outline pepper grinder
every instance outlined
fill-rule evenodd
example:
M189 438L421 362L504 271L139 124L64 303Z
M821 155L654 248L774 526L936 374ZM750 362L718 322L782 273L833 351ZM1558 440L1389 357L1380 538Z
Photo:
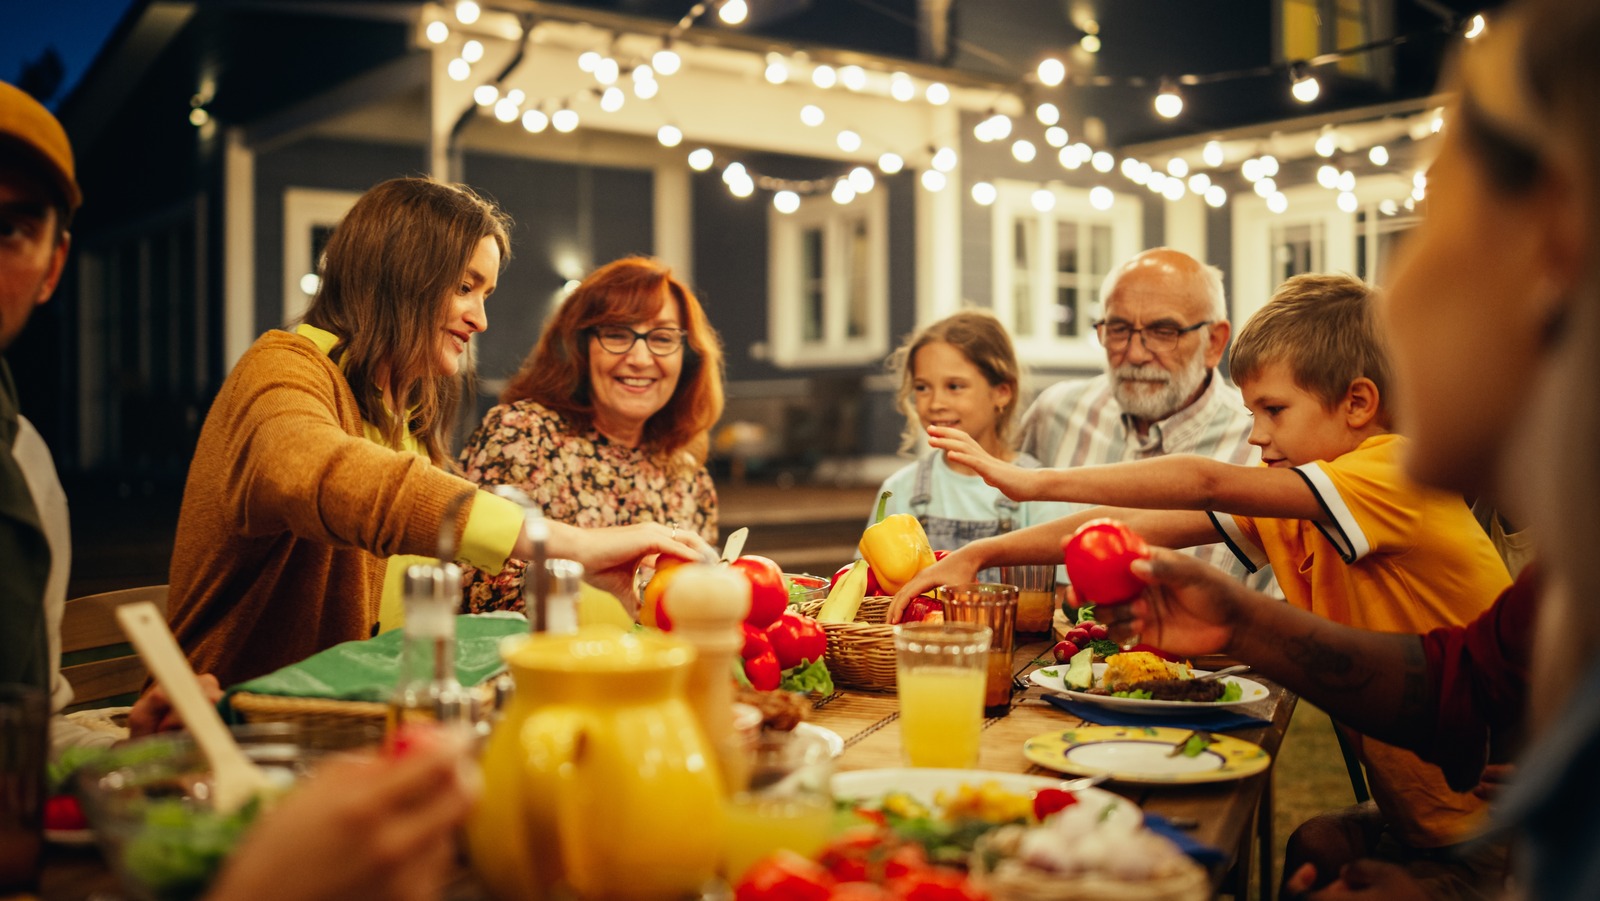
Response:
M733 691L733 667L737 665L743 641L740 625L750 610L751 587L743 575L723 565L685 564L667 587L662 603L670 606L674 635L691 643L698 651L687 682L689 698L709 744L719 755L726 785L741 785L742 755L738 754L732 719Z

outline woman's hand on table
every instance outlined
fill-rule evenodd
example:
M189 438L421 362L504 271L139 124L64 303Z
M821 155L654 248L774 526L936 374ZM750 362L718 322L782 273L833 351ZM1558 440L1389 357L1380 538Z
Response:
M656 523L640 523L628 526L588 529L550 522L549 556L572 559L584 565L586 582L612 594L627 604L637 605L636 571L642 559L650 555L664 553L691 560L715 559L716 551L691 529Z
M127 721L130 738L136 738L162 731L168 731L182 728L183 724L160 686L153 686L139 697L128 713ZM207 700L214 704L224 696L218 681L212 674L198 674L197 680Z
M468 738L461 733L424 729L413 734L403 757L346 756L328 758L305 783L291 792L248 833L221 873L207 901L334 901L364 897L424 901L436 901L455 870L456 851L455 830L463 824L477 791L476 780L461 769L468 758Z

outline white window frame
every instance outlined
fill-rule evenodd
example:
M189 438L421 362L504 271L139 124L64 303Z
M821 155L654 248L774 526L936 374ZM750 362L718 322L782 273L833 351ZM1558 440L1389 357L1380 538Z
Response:
M359 198L361 193L295 187L290 187L284 191L283 238L283 325L296 321L304 314L313 296L302 291L300 282L304 275L316 272L318 261L311 259L310 239L313 228L336 226Z
M1138 253L1142 241L1143 205L1135 194L1115 193L1109 210L1097 210L1089 201L1089 189L1051 185L1055 200L1054 209L1042 213L1033 207L1033 194L1042 188L1038 183L1000 180L995 183L997 194L992 217L992 310L1008 328L1016 321L1013 273L1015 222L1023 218L1034 220L1037 246L1030 257L1034 265L1031 296L1035 323L1051 323L1056 305L1057 272L1055 268L1057 228L1065 221L1078 227L1100 225L1109 227L1111 236L1110 266L1114 266ZM1054 367L1097 367L1104 364L1104 352L1088 329L1077 337L1065 338L1052 335L1011 336L1021 363ZM1100 315L1097 308L1089 318Z
M881 186L841 206L825 194L804 197L797 211L788 215L769 208L769 290L768 343L773 364L786 368L844 367L879 362L888 351L888 276L887 189ZM848 274L840 263L851 223L864 220L867 228L867 296L864 334L852 338L846 335ZM804 341L803 232L814 227L823 229L825 269L823 337L815 341Z
M1368 241L1368 265L1377 271L1376 229L1358 230L1356 212L1347 213L1337 208L1337 193L1311 183L1283 191L1289 206L1282 215L1271 212L1263 199L1253 193L1237 192L1231 196L1233 253L1232 270L1232 320L1236 329L1267 302L1276 288L1271 275L1272 230L1277 227L1301 224L1321 224L1324 241L1322 271L1330 273L1357 273L1357 242ZM1379 214L1378 205L1383 199L1403 199L1412 188L1409 180L1397 175L1381 175L1358 178L1355 192L1360 209L1366 209L1370 221Z

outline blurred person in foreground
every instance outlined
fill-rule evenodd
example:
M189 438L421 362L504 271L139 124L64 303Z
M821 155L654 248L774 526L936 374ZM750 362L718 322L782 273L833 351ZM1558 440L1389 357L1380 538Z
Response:
M70 223L82 200L72 150L62 125L41 104L15 86L0 81L0 681L33 685L48 692L52 710L59 712L72 702L73 688L61 673L60 624L64 613L71 558L68 504L46 444L18 407L18 395L3 352L19 339L35 307L49 301L60 279L71 245ZM178 725L160 689L151 689L128 715L134 736ZM87 729L56 715L51 726L53 747L107 745L117 739L116 734ZM202 674L202 685L214 696L221 696L215 678Z
M723 409L723 366L720 340L694 293L657 259L629 256L596 269L563 300L527 358L466 444L460 459L466 477L486 487L509 485L522 491L552 520L588 528L644 523L665 524L714 544L718 536L716 492L703 462L708 433ZM497 574L469 568L463 575L464 594L470 611L523 608L524 566L514 560ZM587 598L579 617L597 615L596 599Z
M1438 158L1430 170L1427 216L1405 246L1385 305L1404 427L1412 442L1406 468L1419 481L1485 498L1535 530L1539 560L1475 623L1421 636L1362 632L1315 618L1247 590L1166 550L1136 568L1153 587L1126 608L1100 608L1120 639L1135 635L1179 653L1229 652L1357 728L1419 751L1462 787L1496 772L1489 766L1517 748L1515 772L1493 810L1496 827L1516 839L1512 895L1546 900L1600 898L1600 769L1600 575L1591 558L1600 539L1600 243L1600 57L1600 5L1528 0L1492 20L1488 35L1463 50L1454 80L1459 91ZM1395 867L1360 860L1335 873L1304 870L1290 875L1289 888L1318 899L1423 896Z
M457 475L447 450L470 338L487 327L486 305L509 253L507 221L499 209L467 188L421 177L386 180L363 194L336 228L323 257L320 286L302 322L292 331L270 331L261 336L233 368L208 413L187 478L172 558L170 619L189 660L229 685L290 665L332 645L371 636L384 605L398 610L399 570L389 557L437 554L443 542L460 561L497 573L509 559L527 559L534 551L521 508ZM550 521L547 553L583 563L588 580L622 597L632 596L636 564L646 555L667 551L693 558L709 550L696 538L653 523L590 531Z

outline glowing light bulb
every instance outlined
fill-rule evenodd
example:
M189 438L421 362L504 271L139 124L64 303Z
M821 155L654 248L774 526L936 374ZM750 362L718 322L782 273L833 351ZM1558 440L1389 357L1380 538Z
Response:
M838 82L837 71L832 67L824 64L816 66L812 73L812 80L815 87L826 89L831 88Z
M726 184L730 184L741 179L748 177L747 171L743 164L737 161L729 163L724 169L722 173L722 179Z
M1213 168L1220 167L1225 161L1225 153L1221 142L1213 140L1206 143L1202 150L1202 160L1209 166Z
M880 171L886 174L891 175L898 173L904 168L904 161L902 157L895 153L891 152L886 152L879 157L878 164Z
M1092 54L1098 53L1102 46L1101 39L1095 34L1085 34L1080 40L1079 44L1084 51Z
M523 127L530 133L539 133L544 131L550 124L549 116L539 109L531 109L524 112L521 119Z
M866 73L860 66L848 65L841 68L838 73L840 81L847 89L858 92L864 89L866 82Z
M851 153L859 150L862 144L862 140L859 134L851 130L847 129L839 132L836 139L837 146L844 152Z
M1052 126L1058 124L1060 120L1060 110L1054 103L1045 102L1040 104L1036 107L1035 114L1038 121L1042 124L1048 126Z
M770 58L764 72L764 78L768 83L776 85L787 82L789 74L787 64L780 58L774 57Z
M777 211L784 214L791 214L797 211L800 205L800 198L798 194L789 190L780 190L774 195L773 204Z
M667 147L674 147L680 144L683 138L682 130L671 124L661 125L657 133L657 138L660 144Z
M480 106L492 106L499 98L499 93L497 88L493 85L486 84L481 85L474 89L473 96L475 102Z
M923 171L920 177L920 182L923 188L931 192L938 192L943 190L947 184L947 180L945 175L937 170L930 169Z
M982 206L991 206L997 198L997 188L989 182L977 182L972 185L971 192L972 200Z
M1347 170L1340 173L1337 183L1337 188L1342 192L1353 192L1356 184L1356 178L1353 171Z
M1264 176L1263 168L1260 159L1252 157L1244 162L1241 166L1241 174L1248 182L1256 182Z
M1167 170L1168 174L1176 178L1184 178L1189 172L1187 161L1180 157L1173 157L1167 164Z
M1056 198L1054 192L1048 189L1040 189L1033 192L1031 196L1031 204L1036 211L1043 212L1048 212L1054 209L1056 202Z
M745 177L728 186L731 194L740 198L746 198L752 195L754 191L754 186L753 182L749 177Z
M302 276L299 283L300 288L303 293L309 296L314 296L320 288L320 279L315 273L307 273Z
M1153 102L1154 108L1159 116L1169 119L1177 117L1183 111L1183 99L1175 84L1169 81L1165 81Z
M697 148L688 155L687 161L691 168L697 171L707 171L714 164L714 154L709 149L703 148Z
M1102 173L1109 173L1113 169L1115 162L1113 155L1106 151L1098 151L1093 154L1090 159L1090 163L1095 170Z
M509 123L515 121L519 118L519 107L508 98L502 98L494 104L494 114L496 119L503 123Z
M634 81L634 92L637 97L641 99L647 100L651 99L657 95L659 91L659 83L653 79L643 79Z
M847 179L839 179L834 185L831 196L836 203L843 205L848 204L854 200L857 195L857 191L855 189Z
M949 88L941 82L930 82L925 89L925 97L930 104L941 107L950 101L951 95Z
M1091 206L1095 209L1101 211L1109 210L1114 205L1115 195L1111 190L1104 186L1096 186L1090 190L1089 199Z
M1288 201L1286 196L1280 192L1274 191L1266 197L1266 204L1269 210L1276 214L1280 214L1286 211L1288 207Z
M620 67L617 61L608 57L602 57L596 64L593 74L596 80L603 85L610 85L615 83L620 75Z
M1346 191L1339 194L1337 200L1337 205L1340 210L1347 213L1354 213L1357 209L1359 205L1356 196L1352 193Z
M1063 167L1072 170L1076 170L1081 166L1083 161L1072 146L1062 147L1058 155L1058 160Z
M956 167L958 160L956 151L949 147L942 147L936 151L931 160L933 169L942 173L948 173Z
M1173 177L1165 182L1160 193L1168 200L1176 202L1184 197L1186 193L1186 189L1182 179Z
M1314 150L1320 157L1329 158L1337 151L1337 136L1332 130L1326 131L1319 135L1314 144Z
M1475 40L1486 32L1487 22L1485 16L1481 14L1475 14L1471 18L1467 29L1464 34L1464 37L1469 40Z
M745 0L724 0L718 11L719 19L727 25L738 25L744 22L748 14L748 7Z
M192 109L188 117L189 122L195 127L201 127L207 124L211 118L209 112L202 107L197 107Z
M474 40L468 40L463 44L461 52L461 57L470 63L475 63L481 60L484 54L484 46L480 41Z
M654 81L655 75L653 70L649 65L641 64L634 67L629 74L632 79L636 81Z
M625 94L620 88L610 87L603 92L599 104L602 110L606 112L616 112L623 107L625 100Z
M1316 78L1309 70L1305 63L1301 62L1291 68L1291 77L1292 81L1291 94L1300 103L1308 104L1316 100L1320 93L1320 84Z
M580 54L577 60L577 65L581 71L592 74L595 70L602 58L601 54L596 51L590 50Z
M1274 179L1264 176L1253 184L1253 188L1256 194L1264 198L1268 197L1272 194L1277 192L1277 187Z
M1131 158L1124 158L1120 166L1120 170L1123 175L1131 180L1135 180L1138 170L1138 162Z
M813 127L820 126L825 120L825 115L823 110L815 105L809 104L801 108L800 117L803 124Z
M1210 177L1207 173L1201 172L1190 176L1187 183L1190 191L1198 195L1204 195L1212 185Z
M1052 87L1059 86L1064 80L1066 73L1066 66L1058 59L1052 57L1042 60L1037 67L1037 76L1042 84Z
M850 184L858 194L864 194L869 192L876 186L876 180L871 171L865 167L854 167L847 176Z
M432 21L427 27L425 33L427 38L431 43L438 44L442 43L448 39L450 32L449 27L442 21Z
M1011 135L1012 128L1012 122L1010 118L1002 114L997 114L989 119L994 130L995 140L1003 140Z
M1011 150L1014 158L1018 161L1024 163L1032 162L1036 156L1036 149L1034 144L1024 139L1020 139L1013 143Z
M551 124L558 132L569 133L575 130L579 124L579 117L577 112L566 107L555 112L551 117Z
M1265 155L1260 158L1261 171L1264 177L1275 177L1279 171L1279 162L1273 155Z
M461 0L454 6L454 15L461 24L470 25L476 22L481 14L481 9L478 4L472 0Z
M908 74L901 72L896 72L891 76L890 85L890 94L896 100L902 102L908 102L916 97L916 85Z
M1333 190L1338 186L1339 178L1339 170L1335 167L1329 164L1324 164L1318 168L1316 175L1317 183L1322 187L1329 190Z
M1169 178L1164 172L1152 170L1144 172L1145 178L1144 185L1154 193L1162 193L1164 190ZM1141 170L1145 169L1142 165Z
M526 99L526 95L524 90L514 88L507 92L505 96L512 103L520 107Z
M1045 137L1046 143L1053 147L1058 148L1065 147L1069 140L1069 135L1066 129L1059 126L1053 126L1045 130Z
M676 74L681 68L681 56L675 51L669 48L664 47L654 53L651 59L651 63L655 71L663 76L670 76Z
M447 73L450 78L455 81L464 81L470 76L471 72L470 64L465 60L460 58L456 58L451 60L447 66Z
M1389 154L1385 146L1381 145L1376 145L1369 150L1369 159L1374 165L1382 167L1387 165L1390 159Z
M1398 204L1392 199L1385 199L1378 204L1380 212L1388 216L1392 216L1397 215L1399 208Z

